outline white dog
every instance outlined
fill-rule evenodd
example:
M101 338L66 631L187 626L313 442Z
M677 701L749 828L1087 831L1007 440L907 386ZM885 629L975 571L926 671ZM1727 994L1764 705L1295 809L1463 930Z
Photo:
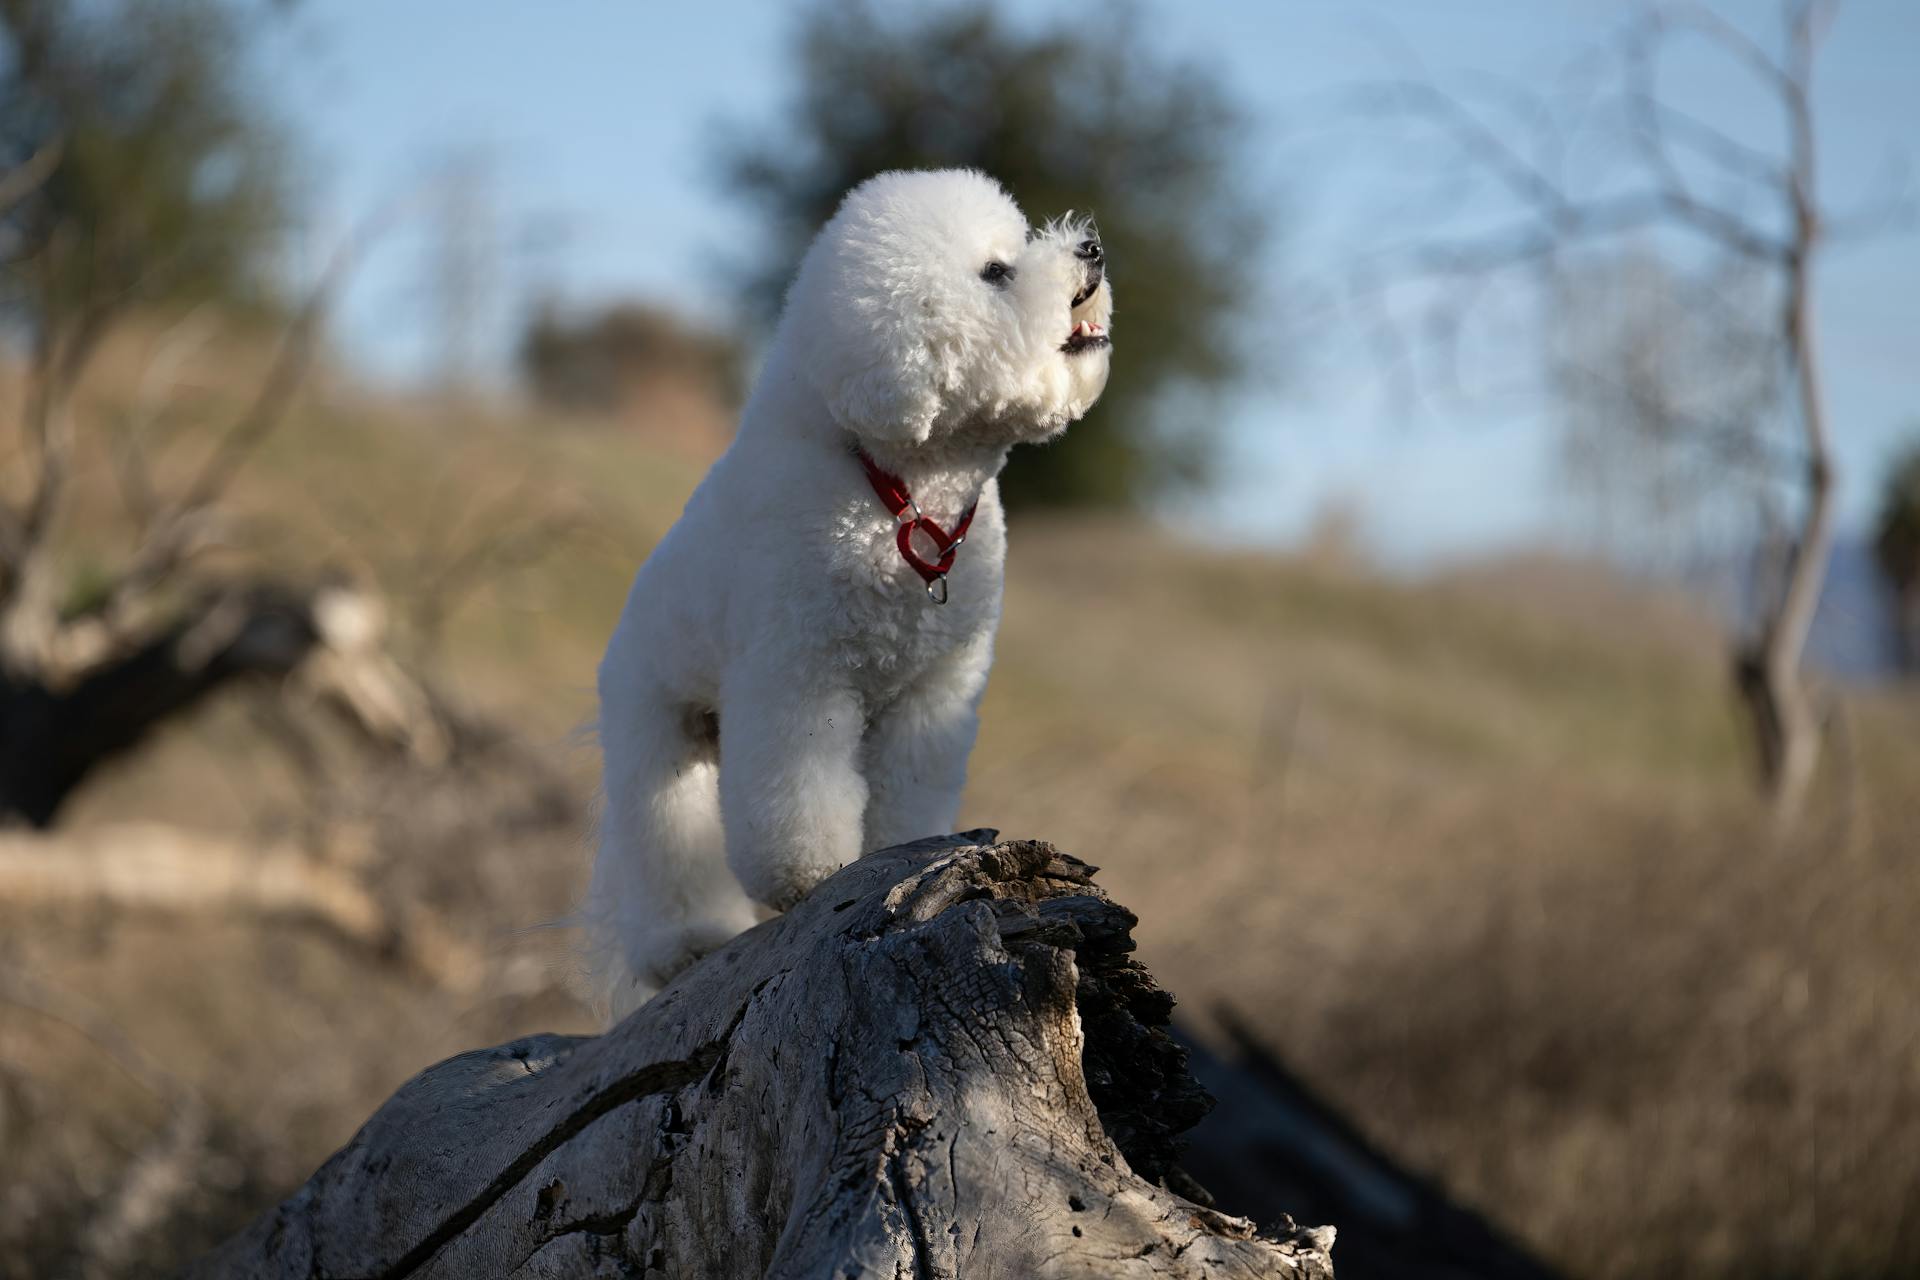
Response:
M1108 379L1110 301L1101 248L1087 223L1070 220L1035 231L995 181L975 171L885 172L853 189L807 251L736 437L638 574L599 672L605 808L587 912L601 991L616 1018L643 1002L681 967L757 921L756 906L781 911L860 853L951 829L955 821L1001 604L1005 530L995 479L1014 443L1052 438L1092 406Z

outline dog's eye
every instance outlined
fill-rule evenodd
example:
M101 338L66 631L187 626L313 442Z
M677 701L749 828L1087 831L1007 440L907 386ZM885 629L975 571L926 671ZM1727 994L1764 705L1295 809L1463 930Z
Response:
M1014 277L1014 268L1003 262L995 260L987 263L980 274L982 279L997 286L1006 286Z

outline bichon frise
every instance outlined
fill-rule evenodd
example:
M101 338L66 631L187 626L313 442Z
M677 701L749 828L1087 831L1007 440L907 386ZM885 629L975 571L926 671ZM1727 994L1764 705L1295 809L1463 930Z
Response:
M1110 299L1100 242L1082 220L1033 229L998 183L975 171L881 173L850 192L806 253L735 439L637 575L599 673L605 805L586 914L600 989L616 1018L640 1004L683 966L757 921L756 905L779 912L860 853L952 829L956 816L1001 605L1005 534L995 478L1014 443L1053 438L1094 403L1108 379Z

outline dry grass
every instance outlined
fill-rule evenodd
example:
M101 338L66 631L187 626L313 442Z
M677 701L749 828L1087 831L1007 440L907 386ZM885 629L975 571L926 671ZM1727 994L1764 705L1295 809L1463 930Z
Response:
M1910 694L1852 695L1853 781L1831 779L1799 839L1775 841L1754 812L1714 631L1683 604L1629 591L1591 568L1540 561L1412 583L1299 559L1201 552L1136 526L1017 521L1007 616L964 821L1049 838L1106 868L1102 881L1141 914L1142 953L1197 1021L1228 1003L1371 1133L1579 1276L1897 1276L1920 1272L1920 1227L1907 1208L1920 1180L1920 1017L1911 997L1920 913L1920 701ZM455 998L337 940L274 922L181 920L95 910L25 918L0 906L0 961L115 1027L214 1112L208 1182L149 1253L157 1265L228 1227L302 1178L404 1076L442 1055L523 1032L583 1025L565 990L566 938L539 925L565 914L585 862L579 833L496 776L434 784L391 778L352 815L389 899L429 904L496 960L499 978L483 996ZM512 715L584 793L592 759L566 739L588 713L592 667L635 562L677 511L699 468L616 433L402 412L336 394L309 405L245 481L255 552L281 562L344 562L378 577L402 602L431 584L473 529L566 515L567 536L460 600L445 626L436 669L467 698ZM154 1094L75 1027L0 999L0 1140L12 1154L0 1193L0 1275L39 1273L165 1120ZM75 824L159 818L239 834L283 830L304 797L232 698L185 724L84 795ZM76 564L113 536L107 487L97 473Z

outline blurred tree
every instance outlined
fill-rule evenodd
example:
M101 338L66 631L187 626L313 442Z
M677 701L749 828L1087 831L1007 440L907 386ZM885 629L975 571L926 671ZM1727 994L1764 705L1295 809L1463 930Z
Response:
M144 376L131 421L113 429L75 394L92 358L119 323L144 307L203 300L248 304L269 299L263 260L276 243L283 208L276 136L241 84L242 10L217 0L0 0L0 323L23 358L15 433L0 480L0 823L51 824L73 790L103 762L140 744L154 727L236 677L305 675L370 738L432 760L446 755L445 717L379 647L378 603L339 581L293 585L236 560L207 570L207 552L232 548L218 504L235 473L279 423L309 361L326 299L349 258L343 253L296 312L257 392L174 487L161 487L138 428L156 421L166 378ZM63 527L76 504L72 476L82 434L112 462L135 538L122 555L63 583ZM149 372L189 351L208 329L193 313L163 334Z
M1566 264L1553 280L1552 304L1541 328L1566 478L1605 526L1602 536L1612 555L1641 568L1682 575L1718 561L1750 534L1756 504L1765 504L1777 467L1776 442L1757 425L1778 421L1782 376L1767 319L1772 313L1763 278L1740 263L1715 262L1702 273L1686 273L1649 247L1633 247Z
M1369 264L1369 281L1393 275L1427 284L1427 329L1457 345L1462 308L1504 283L1531 285L1540 307L1529 336L1545 340L1548 379L1567 398L1575 449L1593 444L1602 429L1626 434L1639 472L1696 483L1673 468L1708 465L1759 496L1751 622L1730 654L1764 782L1783 822L1797 815L1817 770L1827 714L1804 671L1803 656L1832 555L1835 477L1815 320L1815 275L1836 221L1817 186L1819 143L1812 86L1817 55L1839 0L1781 0L1778 46L1753 36L1703 3L1647 7L1629 23L1610 71L1624 82L1608 100L1581 79L1562 106L1508 84L1494 87L1484 110L1418 79L1372 87L1361 100L1374 114L1416 121L1425 152L1444 164L1452 189L1443 208L1427 211L1419 239ZM1698 41L1745 73L1779 117L1783 142L1773 150L1758 146L1677 105L1661 88L1662 59L1681 41ZM1619 134L1614 149L1587 145L1597 123L1611 116ZM1658 270L1626 271L1636 256L1622 244L1659 253ZM1462 198L1461 178L1486 182L1477 202ZM1474 219L1451 219L1464 206Z
M1893 594L1896 650L1905 670L1920 673L1920 443L1913 443L1900 454L1884 479L1876 523L1874 545L1876 560Z
M539 400L562 408L610 413L621 408L629 396L662 379L684 379L721 402L737 397L739 356L737 344L726 336L692 326L672 312L644 304L618 303L584 315L565 315L549 305L538 308L520 341L517 355L523 379Z
M0 675L35 671L46 662L58 623L59 594L50 547L63 511L75 442L70 399L100 341L133 309L165 299L258 296L259 264L281 222L282 190L274 135L242 93L236 61L240 18L214 0L125 0L81 6L61 0L0 0L0 243L0 317L25 351L28 377L19 425L25 461L0 480Z
M0 172L46 172L0 209L6 313L37 346L59 348L67 360L81 361L100 331L125 309L161 298L216 296L228 300L260 297L262 260L283 224L284 187L278 135L258 105L245 97L236 66L242 21L232 8L209 0L119 0L80 5L66 0L0 0Z
M0 671L31 669L43 660L58 618L49 545L62 510L75 440L68 401L104 336L133 308L168 298L255 295L261 260L281 223L282 191L274 135L241 93L235 61L239 18L213 0L125 0L89 6L58 0L0 0L0 245L0 317L25 349L29 377L20 425L27 462L13 471L30 485L23 495L0 486Z
M1001 179L1031 218L1091 210L1116 276L1118 334L1111 383L1101 403L1061 441L1008 469L1002 489L1013 504L1124 504L1205 475L1214 428L1204 396L1238 374L1251 354L1239 338L1257 294L1258 258L1272 212L1254 203L1243 181L1243 115L1212 69L1170 60L1153 49L1131 9L1124 5L1038 33L1018 29L983 2L948 4L907 17L853 0L824 0L807 11L797 30L798 96L781 113L790 126L735 142L723 157L723 183L760 212L769 233L745 280L745 299L762 320L771 320L804 246L851 186L884 169L972 166Z

